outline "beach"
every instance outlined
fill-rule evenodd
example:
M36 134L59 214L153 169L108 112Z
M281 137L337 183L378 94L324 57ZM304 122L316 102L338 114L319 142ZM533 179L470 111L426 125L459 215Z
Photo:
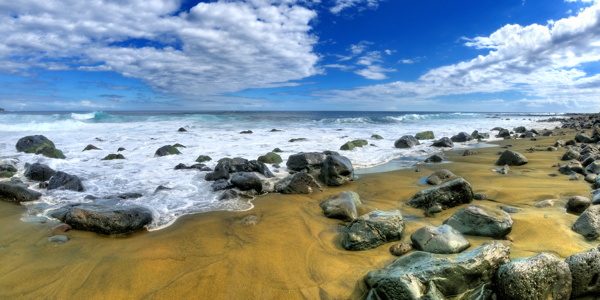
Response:
M578 216L566 213L564 206L568 197L580 195L590 197L591 185L583 180L573 181L558 172L557 164L566 150L546 151L558 139L569 140L576 134L576 130L561 130L558 136L539 136L535 142L527 139L493 141L498 147L476 148L476 155L462 156L463 149L452 149L444 151L447 162L436 164L422 164L396 171L361 175L355 180L339 187L324 187L323 191L305 195L269 194L257 197L249 211L214 211L183 216L167 228L150 232L144 230L130 235L113 237L75 230L65 232L70 240L65 244L48 243L54 223L21 222L25 207L6 202L0 202L0 256L4 258L0 268L0 299L63 299L67 298L108 299L163 299L167 298L226 299L363 299L368 291L363 278L369 271L382 268L397 258L388 251L393 242L365 251L347 251L341 246L339 233L345 222L326 218L319 204L330 196L343 191L353 191L359 194L364 205L359 206L359 213L366 213L374 209L387 210L400 209L406 226L403 241L410 241L410 234L424 225L438 226L458 209L465 208L467 204L445 210L430 217L425 217L422 209L409 207L404 202L417 192L430 187L421 180L437 169L447 169L470 183L475 193L486 193L488 200L476 200L472 203L493 206L509 205L523 209L511 215L514 221L513 229L501 243L510 247L510 258L529 257L542 252L551 252L562 259L598 246L598 241L589 241L570 229ZM493 172L498 151L510 143L510 149L524 154L530 163L520 166L511 166L508 174ZM487 237L466 236L471 244L470 250L492 239ZM554 199L554 206L539 208L534 206L538 201ZM258 217L256 224L244 224L244 218L251 215ZM527 152L531 147L539 151Z

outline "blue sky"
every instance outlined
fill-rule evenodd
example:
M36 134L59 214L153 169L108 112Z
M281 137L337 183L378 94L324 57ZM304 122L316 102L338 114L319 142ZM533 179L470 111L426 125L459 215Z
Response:
M0 3L0 107L10 110L339 110L561 112L598 112L600 108L600 2L596 0L423 0L415 1L393 0L275 0L217 1L163 0L81 1L22 0Z

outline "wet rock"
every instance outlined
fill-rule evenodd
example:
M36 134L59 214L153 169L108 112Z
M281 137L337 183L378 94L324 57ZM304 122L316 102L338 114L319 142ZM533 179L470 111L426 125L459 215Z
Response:
M184 128L182 127L178 129L178 132L186 132L188 131Z
M216 180L211 186L211 187L213 191L218 191L233 188L234 186L233 184L226 179L218 179L220 180Z
M231 182L234 186L242 191L254 190L259 193L263 192L262 191L262 182L258 176L251 172L239 172L232 175Z
M490 207L483 205L471 205L471 206L458 210L448 219L443 222L447 224L464 234L478 236L484 236L496 238L502 238L508 234L512 229L513 221L509 214L499 209Z
M432 145L434 147L448 147L450 148L454 146L452 141L451 139L447 137L444 137L440 139L433 142Z
M121 154L110 154L108 155L101 160L110 160L121 159L125 159L125 157Z
M205 176L205 180L208 181L215 181L223 179L228 180L230 177L228 169L222 168L208 173Z
M418 140L427 140L434 139L435 137L433 132L431 131L426 131L415 134L415 138Z
M479 192L481 193L474 193L473 197L475 201L476 200L488 200L488 197L486 193Z
M155 193L166 191L171 190L173 189L162 185L160 185L154 190L154 194L157 194Z
M469 183L462 178L458 178L444 183L438 186L418 192L407 201L407 204L416 208L424 208L426 209L435 205L441 205L444 209L472 202L473 200L473 192Z
M50 179L55 173L56 175L56 171L49 167L48 165L39 163L35 163L28 165L25 170L24 175L27 178L34 181L46 181Z
M520 126L513 129L513 131L517 133L524 133L528 130L523 126Z
M600 160L595 160L586 166L585 171L586 174L600 174Z
M208 172L213 170L211 169L204 164L195 164L188 166L182 163L181 163L174 167L175 170L188 170L193 169L201 171L206 171Z
M71 225L73 229L90 231L107 235L121 234L130 233L141 229L152 221L152 213L149 209L139 206L116 206L108 204L97 204L88 203L84 204L79 204L69 205L52 213L52 216L67 224Z
M52 158L57 158L64 159L65 157L62 152L56 148L54 143L43 135L33 135L24 137L18 140L16 147L17 151L20 152L40 154Z
M357 209L357 205L361 205L362 203L358 194L354 192L350 191L346 191L334 195L323 201L320 205L323 211L325 216L329 218L338 219L345 221L352 221L358 217Z
M498 165L503 166L501 165L517 166L526 164L528 161L526 157L521 154L517 152L510 150L505 150L495 164Z
M586 182L594 184L596 182L596 178L599 176L596 174L595 174L591 173L593 174L587 174L584 179Z
M64 233L69 231L73 228L71 226L67 224L61 223L51 228L50 230L52 233L53 234Z
M370 137L377 140L385 139L383 137L377 134L374 134Z
M496 285L497 289L498 299L517 300L552 299L570 299L572 281L571 274L568 265L551 254L547 253L541 253L530 258L524 258L516 259L500 267L497 273Z
M399 243L391 246L390 249L389 248L391 254L395 256L400 256L404 255L413 250L413 248L411 244L405 243Z
M476 130L471 133L471 137L474 139L479 140L489 139L490 137L489 133L481 133Z
M500 208L504 211L510 214L512 214L520 212L522 209L517 207L511 206L501 206Z
M596 240L600 235L600 205L592 205L585 210L578 218L572 227L572 230L582 235L588 240Z
M511 135L509 130L507 129L501 129L496 136L498 138L506 138L511 136L509 135Z
M450 226L448 225L442 225L438 227L428 226L421 227L411 235L411 240L414 248L420 250L432 253L445 254L459 253L471 246L466 238L459 232Z
M591 138L588 134L581 132L575 136L575 141L579 142L580 143L595 143L596 141L595 139Z
M389 211L384 211L376 210L359 217L346 226L342 232L342 245L346 250L357 251L372 249L389 242L401 240L404 228L404 224L402 216L399 210Z
M76 175L72 175L61 171L59 171L54 175L52 176L48 184L48 190L58 189L62 189L76 191L81 192L85 190L85 189L80 179Z
M278 164L283 162L281 156L273 152L270 152L262 156L259 156L257 160L259 162L267 164Z
M478 154L478 152L474 150L469 149L465 150L462 154L462 156L467 156L474 155Z
M473 139L472 136L465 132L460 132L460 133L451 137L451 140L454 142L467 142Z
M13 165L9 163L0 163L0 178L9 178L13 176L18 171L16 167Z
M221 194L219 198L220 201L225 201L230 200L237 199L239 196L238 192L234 190L227 190Z
M570 256L564 261L568 264L572 278L572 287L571 298L574 298L589 295L593 295L597 296L600 295L600 249L596 248L582 253L578 253Z
M122 147L119 147L117 151L118 152L126 151L126 149Z
M215 172L225 172L229 173L246 172L255 172L261 174L267 178L271 178L275 176L264 163L259 162L256 160L248 160L240 157L232 158L227 158L221 159L215 168Z
M309 194L316 190L321 190L320 184L316 181L314 177L309 174L302 172L300 172L286 177L280 181L275 184L275 191L284 194Z
M566 175L570 175L574 173L582 174L586 174L585 170L581 163L576 160L572 160L567 163L559 168L559 172L562 174Z
M508 174L509 170L510 172L510 167L507 165L502 166L504 167L499 168L495 168L492 170L498 173L503 174L503 175Z
M48 238L48 241L54 243L61 243L59 244L65 243L69 241L69 239L67 236L63 235L55 235Z
M551 199L547 199L538 202L534 204L534 207L539 208L551 207L555 205L555 200Z
M24 202L35 201L41 197L41 193L30 189L29 190L27 185L16 181L0 181L0 200L11 202Z
M382 269L369 272L365 278L365 282L370 290L366 298L370 300L391 299L490 299L492 280L500 265L504 264L509 261L509 248L499 243L495 242L486 244L473 250L459 254L445 255L417 251L401 257Z
M290 155L286 163L287 169L295 171L302 171L304 170L309 172L316 169L320 169L326 157L326 155L322 153L310 152L312 153L301 153Z
M209 161L213 160L212 159L210 156L204 155L199 155L197 159L196 158L195 162L201 163Z
M444 182L445 180L450 178L456 176L455 174L446 169L441 169L434 172L429 176L427 177L426 182L431 185L438 185Z
M409 135L405 135L395 141L394 146L397 148L411 148L417 145L420 145L420 142L413 136Z
M181 152L175 147L171 145L165 145L156 150L155 155L155 157L160 157L170 155L174 155L181 154Z
M568 199L565 207L568 213L580 214L584 212L588 207L592 205L592 202L590 198L582 196L575 196L568 198Z
M91 144L87 145L82 151L97 150L101 150L101 149Z
M441 163L443 161L443 157L439 155L435 154L431 156L424 160L425 163Z
M327 186L339 186L344 184L349 181L353 180L354 176L354 169L351 162L347 157L336 155L328 155L324 161L322 167L319 177Z
M244 130L246 131L241 131L240 134L251 134L254 132L251 130Z

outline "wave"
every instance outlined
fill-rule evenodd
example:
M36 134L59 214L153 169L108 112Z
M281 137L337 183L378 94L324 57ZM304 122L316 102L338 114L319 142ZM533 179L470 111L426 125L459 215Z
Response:
M425 120L461 119L477 118L482 116L482 114L474 113L420 113L413 113L411 114L407 114L395 116L385 115L387 116L373 116L353 117L331 118L316 120L320 123L345 124L387 124L409 122Z

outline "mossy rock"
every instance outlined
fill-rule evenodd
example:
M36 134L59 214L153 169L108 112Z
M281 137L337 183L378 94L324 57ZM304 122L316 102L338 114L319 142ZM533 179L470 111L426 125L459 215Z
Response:
M173 147L178 148L187 148L187 147L181 144L177 143L173 145Z
M421 140L425 140L434 139L435 137L433 132L431 131L426 131L418 133L415 136L416 139Z
M273 152L270 152L265 155L258 157L257 161L267 164L275 164L282 163L283 161L280 155L277 154Z
M101 150L101 149L91 144L87 145L82 151L97 150Z
M277 153L282 153L283 152L280 148L276 148L272 150L272 152Z
M181 153L177 148L170 145L167 145L160 148L155 152L155 156L161 156L172 155L181 154Z
M0 178L10 178L14 176L15 174L15 172L7 171L0 171Z
M117 152L126 151L126 149L122 147L119 147L117 151Z
M210 161L213 159L209 156L205 155L200 155L195 161L199 163L208 162L206 161Z
M344 144L340 147L340 150L352 150L356 147L354 143L352 142L348 142Z
M352 140L354 141L351 141L356 147L360 147L368 145L368 141L364 140Z
M101 160L108 160L121 159L125 159L125 157L121 154L110 154L108 155Z
M296 138L294 139L290 139L289 142L294 142L305 141L308 139L304 138Z
M36 151L35 154L41 154L47 157L51 158L64 159L66 158L62 151L57 149L53 146L48 145Z
M379 140L384 139L382 136L375 134L371 136L371 138Z

